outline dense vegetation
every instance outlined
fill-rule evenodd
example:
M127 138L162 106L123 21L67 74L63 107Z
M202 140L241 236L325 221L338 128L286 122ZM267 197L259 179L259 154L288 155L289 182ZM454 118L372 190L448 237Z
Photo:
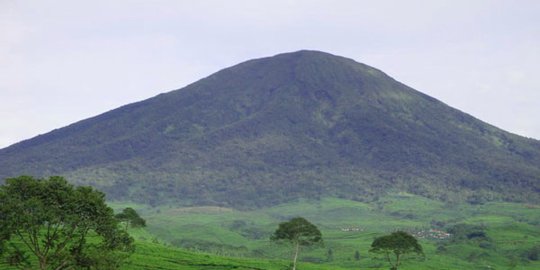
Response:
M540 143L502 131L399 83L380 71L352 60L319 52L301 51L246 62L221 71L186 87L105 113L0 150L0 179L23 174L43 176L59 174L105 191L110 198L136 201L154 205L168 203L190 205L215 205L239 208L251 208L277 204L299 198L339 197L361 201L374 201L389 191L404 191L449 202L464 201L475 203L501 199L505 200L540 202Z
M7 179L5 185L0 186L0 260L11 266L23 269L59 270L66 269L118 269L124 259L128 257L133 250L133 239L124 231L119 228L118 221L114 218L112 209L105 204L104 194L89 187L74 187L60 177L52 177L48 179L36 179L26 176L15 178Z

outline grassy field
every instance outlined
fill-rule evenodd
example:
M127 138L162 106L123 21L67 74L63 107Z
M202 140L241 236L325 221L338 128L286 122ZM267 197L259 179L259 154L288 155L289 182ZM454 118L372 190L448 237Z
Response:
M479 205L451 205L408 194L397 194L380 199L377 203L369 204L333 198L326 198L319 201L299 201L255 211L244 211L215 207L199 207L179 208L168 206L156 208L132 203L111 203L116 210L128 206L137 209L147 221L147 230L134 229L130 231L137 241L137 251L123 269L286 269L291 255L287 247L271 243L268 239L279 223L295 216L303 216L318 226L324 235L324 246L301 251L300 269L389 269L385 261L368 252L371 243L375 237L400 229L416 233L425 251L425 258L408 258L401 269L540 269L540 262L532 260L526 255L535 246L540 244L540 210L537 206L502 202ZM436 239L437 235L429 235L429 229L441 231L456 230L456 234L444 239ZM359 259L355 258L356 251L361 255ZM463 232L459 232L458 228L468 228Z
M163 244L144 241L137 241L137 250L124 265L121 269L132 270L160 269L197 270L225 270L229 269L246 270L281 270L288 269L289 262L282 260L271 260L256 258L234 258L198 252L194 252L163 245ZM301 269L308 270L319 270L328 269L328 266L313 264L303 264ZM338 270L343 268L337 267L332 269Z

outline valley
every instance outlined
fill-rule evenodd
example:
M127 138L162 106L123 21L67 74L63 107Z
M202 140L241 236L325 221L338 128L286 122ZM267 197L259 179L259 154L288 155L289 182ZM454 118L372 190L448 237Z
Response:
M425 258L412 257L406 260L401 269L538 269L540 262L529 252L537 252L540 241L540 212L535 206L515 203L494 202L481 205L450 205L406 193L394 193L373 204L364 203L334 198L325 198L319 201L304 200L252 211L241 211L211 207L177 208L173 206L151 207L146 205L113 203L113 207L120 208L128 206L136 208L148 221L148 229L135 229L131 232L141 247L133 256L132 265L126 265L123 269L137 269L137 261L147 256L151 246L157 249L167 250L168 254L190 254L188 258L200 256L201 261L229 263L223 256L238 258L237 266L244 265L245 269L285 269L291 256L289 248L270 243L269 236L276 228L278 223L291 217L302 216L316 224L323 233L324 246L305 250L300 258L300 269L388 269L384 259L368 252L371 243L375 237L400 229L416 235L425 251ZM187 262L182 268L178 265L163 269L191 269ZM479 230L485 234L480 237L466 236ZM215 269L199 266L192 266L196 269ZM455 234L445 235L454 229ZM360 255L355 258L356 250Z

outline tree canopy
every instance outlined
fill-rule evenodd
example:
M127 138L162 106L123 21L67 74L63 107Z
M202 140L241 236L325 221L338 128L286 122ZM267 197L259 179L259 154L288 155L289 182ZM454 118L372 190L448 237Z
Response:
M416 239L411 235L405 232L401 231L397 231L387 235L376 238L371 245L370 253L371 252L384 254L387 260L391 266L391 270L397 270L401 263L401 259L404 254L415 253L419 255L423 255L423 250L421 246ZM395 254L395 260L390 259L390 254Z
M67 183L64 178L56 176L45 179L35 179L30 176L19 176L21 177L6 179L6 184L0 187L0 248L0 254L10 265L34 269L115 269L119 267L122 260L134 251L133 240L125 231L120 228L111 208L106 205L103 193L86 186L76 187Z
M124 222L125 222L126 226L130 225L133 227L146 227L146 220L139 216L139 214L132 208L128 207L122 210L122 212L115 215L115 216L119 221Z
M320 243L322 243L322 235L318 228L304 218L300 217L296 217L287 222L280 223L278 228L271 237L271 241L284 241L288 242L294 246L293 270L295 270L299 251L301 246L308 246Z

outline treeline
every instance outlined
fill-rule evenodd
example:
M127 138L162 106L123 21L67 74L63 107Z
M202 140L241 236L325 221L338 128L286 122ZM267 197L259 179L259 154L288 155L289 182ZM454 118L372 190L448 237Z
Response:
M240 209L265 207L296 200L300 198L317 200L324 197L334 197L364 202L374 202L389 193L402 191L449 203L460 203L481 204L492 201L515 201L531 203L537 202L538 194L529 189L522 192L514 192L506 193L502 192L508 185L501 182L492 182L489 189L477 183L481 179L454 181L437 181L430 176L420 174L416 177L407 177L392 173L378 174L372 174L367 171L359 172L351 172L347 176L335 174L333 170L322 170L294 173L256 173L236 174L232 177L227 177L223 174L211 171L191 179L175 174L165 174L155 178L147 178L134 174L127 177L119 177L110 182L105 183L93 181L89 183L105 192L110 200L129 200L154 206L173 203L180 205L210 205L236 208ZM459 175L458 171L453 175Z

